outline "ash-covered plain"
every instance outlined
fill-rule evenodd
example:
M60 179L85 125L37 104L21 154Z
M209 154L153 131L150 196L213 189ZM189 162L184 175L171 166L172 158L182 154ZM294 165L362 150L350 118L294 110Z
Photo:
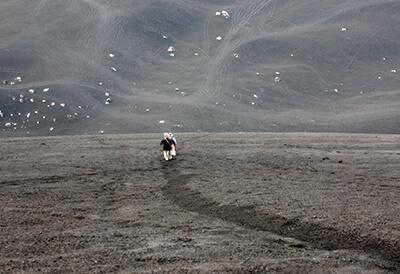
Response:
M345 273L400 273L400 135L295 134L259 133L236 134L226 133L179 134L178 157L170 162L161 161L161 153L156 153L159 134L150 134L24 138L1 138L0 143L0 273Z
M194 1L172 0L122 0L118 1L98 0L2 0L0 6L0 135L9 136L141 132L154 132L170 129L177 131L321 131L398 133L400 121L398 109L400 101L399 55L400 41L400 5L398 1L374 0L304 0Z

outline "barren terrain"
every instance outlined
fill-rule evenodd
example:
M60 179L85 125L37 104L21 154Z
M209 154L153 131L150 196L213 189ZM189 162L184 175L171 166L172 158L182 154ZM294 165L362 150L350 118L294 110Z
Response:
M400 137L396 135L359 135L284 133L264 134L256 133L180 134L178 138L178 158L170 162L162 162L159 150L159 136L150 134L0 139L0 272L5 273L188 273L391 273L399 273L400 266Z

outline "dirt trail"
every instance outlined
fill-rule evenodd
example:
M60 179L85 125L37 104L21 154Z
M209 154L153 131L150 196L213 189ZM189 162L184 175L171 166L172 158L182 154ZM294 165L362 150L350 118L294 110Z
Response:
M218 202L206 197L199 192L191 189L187 186L191 179L192 175L186 175L182 174L182 167L178 164L182 161L187 161L189 157L194 158L197 156L181 154L178 161L169 162L169 167L163 169L165 178L168 182L162 189L165 196L180 207L187 210L226 221L251 229L270 232L285 237L291 237L309 244L318 249L335 250L344 249L357 250L371 254L380 256L384 259L392 262L394 264L388 270L395 271L400 269L400 243L377 238L370 235L363 235L358 231L348 231L342 230L329 226L322 226L316 223L308 223L296 218L284 218L286 217L272 213L259 212L255 206L248 206L220 205ZM194 160L201 164L201 160L197 158ZM306 247L296 243L296 247Z

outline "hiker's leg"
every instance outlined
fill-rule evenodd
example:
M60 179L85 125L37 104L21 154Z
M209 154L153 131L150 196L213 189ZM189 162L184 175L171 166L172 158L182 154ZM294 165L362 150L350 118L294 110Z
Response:
M169 159L169 155L168 151L163 150L165 151L163 151L163 156L166 161L170 160Z
M170 151L168 151L169 160L171 160L173 156L172 155L172 150Z
M172 156L176 156L176 150L175 145L172 145L172 149L171 152Z

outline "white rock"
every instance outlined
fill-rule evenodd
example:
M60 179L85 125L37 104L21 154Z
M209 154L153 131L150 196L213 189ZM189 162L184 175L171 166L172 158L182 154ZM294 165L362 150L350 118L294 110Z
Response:
M179 91L180 89L176 87L175 90L175 91Z
M110 93L106 92L105 95L107 97L111 96L110 95Z
M161 120L160 119L159 124L164 124L165 122L165 120Z
M99 86L103 86L105 84L103 82L99 82L98 84Z
M348 29L346 27L342 27L341 30L342 32L346 32Z
M33 103L34 102L34 98L30 98L30 102Z
M60 103L61 108L62 107L65 107L67 105L64 103Z
M78 108L81 109L82 109L82 106L78 105Z
M150 109L148 108L144 111L149 112L150 112Z
M57 104L55 102L50 102L52 103L49 105L54 106Z
M173 46L169 46L168 50L166 51L171 52L175 52L176 51L174 47Z
M52 127L48 130L51 132L55 129Z
M216 16L221 16L221 12L219 11L217 11L216 14Z
M117 72L117 69L114 67L110 67L111 70L115 72Z
M25 115L27 116L25 117L30 118L31 114L30 112Z
M90 115L86 115L86 119L90 119Z
M18 82L22 82L22 77L18 76L14 79L14 80Z
M42 103L46 103L46 100L44 99L43 98Z
M6 122L8 123L5 123L6 128L7 127L11 127L12 124L10 122Z
M169 57L174 57L176 55L173 53L168 54L171 56Z
M198 56L200 54L196 52L196 53L193 54L196 56Z
M10 85L15 85L15 83L16 82L12 81L11 80Z
M276 75L280 75L281 73L278 71L275 72Z
M391 72L393 73L397 73L397 70L396 69L392 69Z
M378 76L377 79L380 80L382 79L382 76Z
M239 54L237 53L233 53L233 55L235 58L239 58Z
M256 94L253 95L254 98L258 98L258 95Z
M0 117L3 118L4 116L3 112L0 110Z
M336 87L333 91L336 93L340 92L339 91Z
M252 106L253 105L257 104L255 102L251 102Z
M31 94L35 93L35 90L34 89L30 89L27 91Z
M259 76L261 74L259 72L255 72L257 73L255 74Z
M274 79L275 83L279 83L281 81L280 77L276 76Z
M167 36L165 35L161 36L164 38L162 39L167 39Z
M116 56L112 53L110 53L109 56L110 58L114 58Z
M221 36L217 36L216 39L218 41L222 40L222 37Z
M48 88L45 88L41 91L46 92L47 92L51 89Z
M36 110L33 112L36 114L38 114L38 111Z
M23 99L19 99L19 102L22 103L25 101Z
M99 131L100 134L104 134L104 131L102 130Z

